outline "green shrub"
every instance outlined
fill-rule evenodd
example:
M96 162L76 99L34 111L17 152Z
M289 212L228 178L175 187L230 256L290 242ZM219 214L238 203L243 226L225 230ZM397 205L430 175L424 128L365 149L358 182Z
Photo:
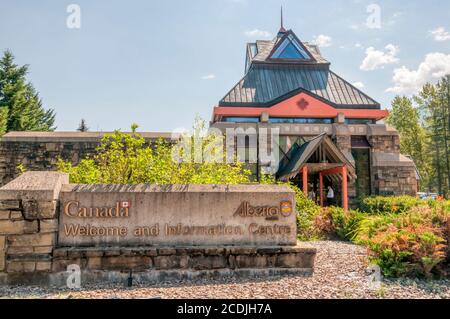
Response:
M354 242L367 246L371 250L373 262L379 265L385 276L394 277L409 275L423 275L429 278L441 262L445 261L447 248L445 236L445 228L449 215L444 209L442 204L434 207L429 207L420 206L412 208L409 212L401 214L394 214L378 216L369 216L360 222L354 237Z
M359 223L365 218L364 214L358 211L352 210L345 211L344 208L336 207L323 208L324 215L331 219L332 228L334 232L339 238L347 240L352 240L355 232L358 227Z
M316 240L322 238L322 233L320 229L316 227L315 223L316 217L321 213L321 208L315 202L311 200L306 197L301 189L293 184L288 184L296 193L295 197L296 201L297 221L297 231L298 239L304 241L312 240Z
M359 200L359 206L360 210L366 213L371 214L389 214L393 213L396 214L403 213L409 210L414 207L422 205L426 205L426 202L415 197L409 196L383 197L385 196L370 196Z
M66 162L60 159L57 164L59 171L69 173L70 183L89 184L241 184L250 182L251 172L243 167L242 162L226 163L219 139L224 137L210 135L202 141L202 155L206 152L218 156L218 160L200 163L189 161L174 161L174 153L184 155L182 145L174 145L161 139L153 143L152 147L148 146L142 136L134 132L137 126L132 126L133 134L128 134L118 131L104 136L100 145L96 150L96 154L89 158L81 160L77 166L73 166L70 162Z

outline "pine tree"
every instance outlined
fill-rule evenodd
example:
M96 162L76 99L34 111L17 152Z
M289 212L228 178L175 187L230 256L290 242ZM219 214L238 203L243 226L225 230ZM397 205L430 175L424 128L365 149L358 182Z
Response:
M84 119L81 119L79 126L77 129L77 131L83 132L87 132L89 129Z
M436 190L442 195L447 196L449 190L448 165L447 157L449 152L448 147L449 142L448 139L449 134L447 125L448 119L448 108L442 97L442 93L443 89L438 85L426 84L415 98L416 101L420 107L422 114L422 122L429 138L428 149L427 153L430 158L431 163L430 176L430 189Z
M14 56L8 49L0 60L0 134L10 131L51 131L55 129L54 125L55 115L53 110L44 110L41 99L31 83L27 82L26 77L28 70L28 65L20 66L14 64Z
M440 134L442 142L441 142L444 147L443 150L443 155L445 158L445 165L447 184L446 182L447 190L443 193L447 193L450 187L450 151L449 147L450 143L450 74L441 79L441 81L437 84L438 96L439 100L440 118Z

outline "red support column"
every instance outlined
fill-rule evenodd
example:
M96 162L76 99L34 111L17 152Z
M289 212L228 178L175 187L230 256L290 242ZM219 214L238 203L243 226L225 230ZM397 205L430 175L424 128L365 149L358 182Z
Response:
M323 176L321 171L319 174L319 190L320 202L320 206L322 207L324 206L323 193Z
M308 170L307 166L303 166L302 170L303 186L303 191L306 197L307 195L308 197Z
M348 185L347 172L347 168L345 164L342 168L342 203L344 210L348 210Z

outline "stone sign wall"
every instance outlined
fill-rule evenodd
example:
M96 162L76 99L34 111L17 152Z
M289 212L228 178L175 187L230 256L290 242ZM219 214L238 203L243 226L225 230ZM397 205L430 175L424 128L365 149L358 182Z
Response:
M286 186L270 185L232 185L228 186L192 185L150 186L146 185L126 186L65 185L61 191L60 200L59 246L65 246L164 245L296 245L296 224L294 192Z
M67 174L52 172L27 172L0 189L0 284L37 284L66 285L69 267L79 267L84 281L125 281L130 272L142 280L156 282L161 280L230 275L256 276L298 273L310 274L313 269L316 250L298 244L296 240L296 211L293 191L286 186L270 185L174 185L165 186L145 185L70 185Z

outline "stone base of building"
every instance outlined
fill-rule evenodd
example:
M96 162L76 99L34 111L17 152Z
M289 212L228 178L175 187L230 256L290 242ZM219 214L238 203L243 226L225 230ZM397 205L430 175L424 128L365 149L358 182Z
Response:
M313 273L316 249L298 246L266 247L224 247L217 247L151 248L147 247L125 248L56 248L51 259L38 261L35 256L28 259L26 253L6 261L6 272L0 275L0 284L6 285L25 284L63 287L67 285L67 281L72 272L67 269L73 269L73 265L77 265L81 272L81 281L87 283L102 282L125 283L131 274L135 283L154 283L175 280L189 280L199 278L220 278L232 276L239 277L262 277L291 274L309 275Z

